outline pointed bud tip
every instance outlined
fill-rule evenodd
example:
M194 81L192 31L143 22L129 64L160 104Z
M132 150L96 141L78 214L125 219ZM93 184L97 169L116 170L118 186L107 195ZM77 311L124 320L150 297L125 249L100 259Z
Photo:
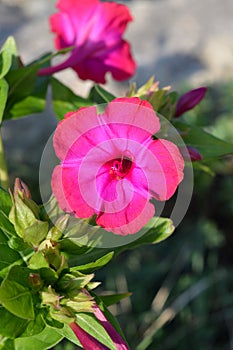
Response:
M20 193L22 194L23 198L26 198L31 199L31 195L30 191L28 187L20 178L16 178L15 180L14 189L14 196L16 196Z
M186 112L192 109L198 104L199 104L204 97L206 93L207 89L207 87L199 87L199 88L191 90L184 94L180 97L177 103L176 109L174 117L177 118Z
M203 158L199 151L196 148L189 146L185 147L180 147L180 150L182 155L184 159L184 160L193 162L196 161L201 161Z

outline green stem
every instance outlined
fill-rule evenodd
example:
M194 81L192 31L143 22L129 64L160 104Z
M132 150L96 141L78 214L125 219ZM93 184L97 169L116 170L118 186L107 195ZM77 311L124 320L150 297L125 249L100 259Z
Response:
M2 139L1 128L0 130L0 184L4 189L8 190L9 186L9 178L8 173L5 156L4 151L3 143Z

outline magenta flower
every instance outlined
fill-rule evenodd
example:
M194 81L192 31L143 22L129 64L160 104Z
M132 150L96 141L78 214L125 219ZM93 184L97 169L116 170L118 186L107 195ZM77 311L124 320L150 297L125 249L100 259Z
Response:
M134 73L136 66L135 62L132 57L129 43L121 38L127 25L132 19L131 15L128 9L125 5L112 2L101 2L97 0L58 0L57 7L61 12L51 15L50 20L51 30L56 34L55 45L58 50L74 46L68 59L59 65L39 70L39 75L49 75L67 68L72 68L76 71L80 78L84 80L89 79L99 83L105 83L105 74L110 71L114 79L121 81L130 78Z
M206 93L207 89L206 87L199 87L201 88L194 89L186 93L179 98L176 108L175 115L173 115L177 118L189 110L193 109L197 104L199 104L204 97Z
M184 161L176 145L166 140L160 139L153 140L152 136L161 129L159 120L149 103L138 98L118 98L109 103L103 113L98 114L96 106L81 109L75 112L68 113L65 119L58 124L54 137L54 146L57 156L61 160L61 164L54 169L52 177L52 190L59 203L60 207L66 212L70 212L79 218L88 218L96 215L97 224L117 234L125 235L138 232L155 214L155 209L149 200L153 198L159 201L168 200L174 193L183 177Z

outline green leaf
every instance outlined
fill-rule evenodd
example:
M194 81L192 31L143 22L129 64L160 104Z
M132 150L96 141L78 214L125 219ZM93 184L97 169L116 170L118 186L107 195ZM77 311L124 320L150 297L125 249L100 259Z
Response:
M39 333L41 333L46 326L45 322L44 321L43 317L41 313L38 313L34 320L28 322L28 323L24 331L21 335L21 337L30 337Z
M78 339L75 334L69 326L70 325L64 324L64 327L60 329L57 329L57 333L58 333L76 345L81 347L81 345Z
M29 273L28 269L24 268L20 266L13 266L6 277L3 281L0 287L0 302L8 311L21 318L31 320L35 318L34 312L33 301L31 291L27 286L28 284L27 277Z
M182 122L174 122L174 126L180 131L184 141L187 146L191 146L195 148L199 151L202 156L204 160L206 159L219 157L224 155L233 153L233 144L229 143L214 136L208 133L199 127L190 125Z
M13 339L20 336L25 330L29 322L29 321L18 317L14 315L4 308L0 306L0 335L8 338Z
M66 300L64 299L65 300L61 303L63 304L71 310L76 313L83 312L93 312L93 302L91 298L81 291L77 294L71 299Z
M24 240L29 243L36 246L37 245L43 240L44 240L47 235L49 227L49 226L48 222L40 221L41 220L37 220L30 226L25 228L24 233Z
M99 85L94 85L90 92L89 97L89 99L97 104L108 103L117 97L115 97L115 96L104 89Z
M29 95L21 99L20 101L14 101L16 102L12 105L7 105L7 111L4 115L4 119L15 119L33 114L35 114L43 112L45 108L46 103L45 98L41 98L38 96L36 96ZM32 94L34 93L33 91Z
M0 81L0 124L1 126L3 116L7 101L8 91L8 85L5 79L2 78Z
M4 338L3 343L4 344L0 343L0 350L15 350L14 343L14 341L10 339L5 339Z
M114 250L118 253L122 251L130 249L134 249L142 245L149 244L156 244L166 239L173 233L175 229L173 225L172 220L165 218L163 218L153 217L148 223L145 227L146 231L146 233L141 236L141 237L130 243L120 247L119 247Z
M43 281L44 281L48 284L52 285L53 284L57 281L58 277L57 273L55 273L57 272L53 270L55 269L49 268L45 268L45 267L40 269L40 275Z
M32 296L29 290L16 282L5 279L0 288L0 303L9 311L15 315L21 318L26 319L34 319L34 312L33 307Z
M151 95L153 96L149 97L148 101L150 102L153 107L155 111L159 111L159 110L161 106L164 102L164 97L167 92L166 90L161 89L156 91Z
M53 284L57 281L58 277L57 273L53 270L55 269L50 268L49 263L46 259L43 253L44 252L39 251L35 253L34 253L29 261L29 263L28 267L33 270L40 270L40 275L43 281L46 281L46 284Z
M5 110L4 114L3 119L12 119L17 118L31 114L35 113L39 113L43 111L46 105L46 95L49 78L47 77L38 77L37 74L39 67L39 62L37 64L30 66L11 70L5 77L9 86L8 99Z
M22 198L18 195L14 198L14 203L10 212L9 217L10 222L13 224L18 235L22 238L24 238L24 234L25 230L26 229L34 224L38 221L35 217L35 213L32 209L32 208L28 206Z
M10 238L8 242L9 247L12 248L12 249L20 252L25 250L29 248L30 248L29 244L25 243L23 239L18 236L14 236L10 237Z
M135 96L135 95L143 99L148 96L149 93L148 92L152 90L152 91L155 89L155 91L159 91L158 82L155 82L154 80L154 76L151 76L148 81L134 92L131 96ZM152 88L155 88L153 90L152 89ZM135 87L136 89L136 86Z
M33 254L29 262L28 268L29 267L30 269L34 269L36 270L42 268L49 268L49 264L44 255L43 252L39 251Z
M199 162L195 162L192 164L193 168L194 169L202 171L202 172L207 174L212 177L216 176L215 175L215 173L211 168L211 167L205 164L204 165L202 161L197 161Z
M94 261L87 264L75 266L75 267L71 269L71 271L74 270L82 272L86 274L87 273L92 273L92 272L101 268L104 266L113 258L114 252L110 252L105 255Z
M98 226L90 226L85 221L72 218L64 234L64 238L60 242L61 249L69 253L69 262L70 266L79 266L95 262L96 260L101 259L107 254L111 252L115 252L117 253L124 250L135 248L143 244L155 244L167 238L173 233L174 229L173 223L170 219L153 217L150 221L144 228L133 236L125 237L117 236L116 238L113 234L106 232L107 237L111 242L111 235L118 240L118 245L114 247L104 248L95 248L95 246L87 247L85 243L88 239L92 239L93 245L96 245L101 238L97 233L104 234L103 230ZM128 238L128 243L126 243L126 238Z
M48 326L42 331L42 332L33 336L26 338L24 337L15 339L15 350L46 350L54 346L58 343L63 339L63 336L57 332L57 329L54 329Z
M44 219L42 220L48 221L49 219L53 222L56 222L57 219L63 215L64 215L64 213L60 208L56 199L54 195L52 194L49 199L41 208L40 217Z
M75 94L71 90L56 79L55 78L51 78L52 93L53 103L53 107L56 115L59 120L63 119L66 113L71 111L75 111L80 108L85 106L89 106L92 105L92 101L88 99L86 99Z
M6 279L17 283L28 289L29 287L30 289L29 278L29 277L32 271L27 267L23 266L15 265L10 270Z
M3 229L1 230L11 236L15 236L16 234L14 227L10 221L9 220L8 216L1 210L0 211L0 229Z
M8 192L6 192L0 185L0 209L7 215L9 215L10 210L12 206L12 203L11 198Z
M77 314L76 315L76 323L84 330L89 334L99 341L101 343L105 345L111 350L116 350L116 348L110 337L106 331L103 327L95 317L95 316L91 314L79 313Z
M17 263L18 264L23 263L23 261L19 253L15 251L8 246L8 240L2 231L0 229L0 258L1 256L0 263L0 276L4 276L7 272L8 269L13 265Z
M2 47L1 49L0 56L0 79L4 77L8 72L12 66L12 64L15 69L18 65L18 53L16 45L14 38L10 36L5 42Z
M123 251L136 248L139 246L146 244L156 244L165 239L169 237L174 231L174 227L172 222L170 219L153 217L150 221L143 229L144 234L141 232L135 234L135 240L129 242L131 243L124 244L125 242L124 237L119 237L123 239L119 243L123 242L116 247L108 248L101 248L89 247L79 244L80 235L75 232L70 231L67 238L64 238L59 242L62 250L69 253L69 266L71 266L75 269L77 266L86 269L85 265L91 267L94 263L93 267L94 269L95 261L104 261L106 254L109 259L112 253L113 252L117 254ZM96 227L96 231L92 232L98 232L98 227ZM86 272L86 270L82 270L82 272ZM101 269L101 266L97 267ZM97 266L99 263L97 262Z
M110 306L117 303L123 299L130 297L133 294L129 292L126 293L122 293L109 295L101 295L101 297L99 297L103 302L106 306Z
M81 273L77 272L74 271L72 275L68 273L62 276L59 281L57 285L58 288L63 291L76 291L83 288L92 280L94 276L93 274L85 275Z
M12 56L10 52L6 50L5 50L0 53L0 79L1 79L7 74L11 67L12 60Z
M161 115L165 116L168 120L171 120L175 112L176 104L178 98L178 94L174 91L173 91L167 95L164 96L163 102L161 106L159 107L158 111Z

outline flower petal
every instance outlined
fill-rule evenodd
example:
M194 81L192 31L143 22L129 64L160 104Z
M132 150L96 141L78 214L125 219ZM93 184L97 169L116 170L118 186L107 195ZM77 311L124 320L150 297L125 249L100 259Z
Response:
M151 135L159 131L160 127L160 123L158 118L150 104L146 101L142 101L136 97L131 98L119 98L115 99L108 104L105 111L105 116L106 123L113 123L126 124L129 128L134 127L138 127L142 132L147 131Z
M153 216L155 212L155 208L149 201L135 192L132 200L129 205L120 212L114 213L102 213L97 216L97 224L106 229L104 230L110 231L116 234L123 235L133 234L138 232Z
M51 184L52 186L52 190L58 202L61 209L66 212L74 213L77 217L82 218L86 218L90 217L95 213L93 208L88 205L81 195L79 186L78 181L78 169L75 167L65 168L58 165L54 170L52 176L52 180Z
M152 152L153 156L148 152L145 161L146 163L144 167L146 172L149 185L149 190L153 197L158 200L162 201L167 200L174 194L180 182L182 181L183 177L184 161L179 151L178 147L174 144L166 140L161 139L151 142L147 150Z
M93 16L94 16L96 11L98 11L99 4L99 0L58 0L57 7L62 13L66 13L72 26L75 33L75 45L82 45L87 38L92 27ZM66 28L64 25L63 30L65 34Z
M69 17L66 13L57 13L50 16L50 26L53 33L54 31L57 35L55 38L55 47L59 50L73 45L74 44L75 36L74 28L73 27Z

